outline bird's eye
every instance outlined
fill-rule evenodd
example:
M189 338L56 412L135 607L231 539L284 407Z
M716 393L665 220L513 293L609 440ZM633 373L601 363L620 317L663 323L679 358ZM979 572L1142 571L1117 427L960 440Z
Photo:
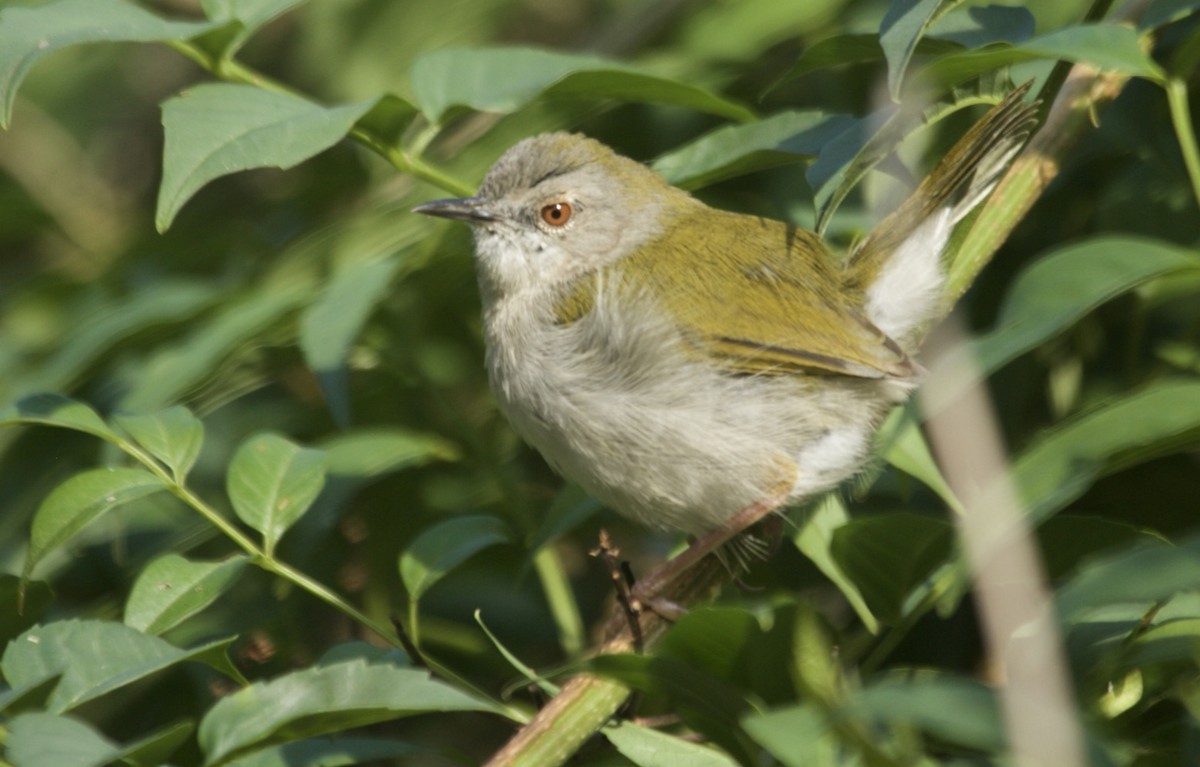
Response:
M563 201L548 204L542 207L540 214L543 221L548 225L556 228L565 226L571 219L573 212L572 206L567 202Z

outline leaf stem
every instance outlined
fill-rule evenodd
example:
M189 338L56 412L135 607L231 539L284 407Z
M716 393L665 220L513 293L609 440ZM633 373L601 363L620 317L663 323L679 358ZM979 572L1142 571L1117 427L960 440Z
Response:
M1190 113L1187 85L1182 78L1172 77L1167 80L1165 87L1173 125L1183 156L1185 165L1198 205L1200 205L1200 154Z

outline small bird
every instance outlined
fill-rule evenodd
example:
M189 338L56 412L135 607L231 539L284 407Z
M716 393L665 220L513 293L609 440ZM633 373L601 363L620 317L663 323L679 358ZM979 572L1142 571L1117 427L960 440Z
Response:
M521 140L492 165L476 197L425 202L415 212L467 222L473 229L491 388L511 425L558 471L616 510L651 527L682 531L698 538L679 571L779 507L813 497L857 473L868 459L873 434L890 407L903 402L919 382L920 368L912 359L927 325L938 312L944 280L942 254L955 225L988 195L1031 129L1034 108L1022 100L1027 87L1016 90L975 124L898 209L886 217L843 260L835 257L815 233L778 221L714 209L669 184L645 166L581 135L556 132Z

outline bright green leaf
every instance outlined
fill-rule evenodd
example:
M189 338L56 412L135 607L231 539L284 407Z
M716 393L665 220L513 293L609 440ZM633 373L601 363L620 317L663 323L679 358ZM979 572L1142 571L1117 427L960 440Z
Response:
M752 120L754 115L744 107L695 86L645 73L631 66L593 56L514 47L506 48L444 49L424 54L414 62L411 72L412 86L418 104L432 123L441 122L454 107L504 113L516 111L540 95L581 96L593 101L604 98L682 106L739 120Z
M163 176L158 199L156 227L164 232L184 203L211 180L238 171L266 167L289 168L329 148L345 136L357 120L371 109L374 102L327 108L299 97L239 84L211 83L193 87L163 104L163 122L165 133Z
M900 88L909 62L919 42L939 11L946 5L955 3L961 0L892 0L881 22L879 41L888 63L888 88L893 100L899 101Z
M320 448L326 452L326 467L329 475L349 478L368 479L405 468L424 465L432 461L450 461L458 459L460 454L455 446L439 436L395 427L379 427L359 429L339 434L321 443Z
M204 434L203 424L183 406L174 406L165 410L150 414L120 414L113 416L116 423L127 432L147 451L171 470L176 482L182 484L197 458L202 446Z
M0 661L0 669L9 685L15 688L41 681L52 674L62 674L62 679L47 703L48 711L62 713L119 688L184 661L197 660L222 670L221 665L212 663L210 656L223 653L231 640L220 640L188 650L178 648L156 637L152 637L116 622L71 620L36 626L9 643Z
M231 586L247 562L246 556L236 555L219 562L194 562L170 552L149 563L134 583L126 604L124 619L125 624L145 633L157 635L162 633L202 610L214 601Z
M870 633L877 633L879 626L878 620L855 584L840 567L830 550L834 534L838 528L848 523L849 516L843 503L836 493L831 493L807 510L804 519L798 519L792 539L797 548L817 566L838 588Z
M85 723L74 718L47 713L28 713L19 716L9 723L5 754L14 767L102 767L116 760L121 752L119 746Z
M946 520L904 512L851 520L834 532L830 548L831 554L841 570L856 586L875 615L893 624L905 618L914 606L914 597L921 597L919 589L951 555L955 539L954 528Z
M165 488L162 480L142 468L110 467L86 470L69 478L53 490L41 504L34 516L29 549L23 572L28 576L46 555L64 544L85 527L113 509Z
M478 552L488 547L509 541L511 537L506 524L496 517L479 515L453 517L429 527L416 537L400 557L399 564L400 574L411 599L418 599L450 571Z
M222 698L209 710L200 724L198 739L209 766L221 764L254 748L307 738L430 711L489 711L489 705L431 677L427 671L359 661L352 661L297 671L269 682L259 683Z
M263 534L266 547L269 553L286 530L302 516L319 494L325 482L325 451L302 447L276 434L267 433L251 437L239 447L231 463L227 479L227 489L235 511L240 519Z
M913 81L949 87L986 72L1022 62L1040 60L1062 60L1087 63L1103 70L1111 70L1160 82L1165 78L1162 69L1141 49L1137 32L1129 27L1112 24L1081 24L1063 28L1015 46L997 45L981 49L948 54L931 62L914 77Z
M0 12L0 127L8 128L11 118L12 106L19 86L31 67L44 55L75 44L100 42L147 42L185 39L202 33L214 27L211 23L177 22L165 20L131 3L120 0L59 0L34 7L10 7Z
M727 755L713 748L684 740L678 737L626 721L603 729L603 734L621 754L639 767L676 767L681 764L690 767L734 767L737 763Z
M23 398L14 404L0 410L0 426L23 424L39 424L71 429L88 433L110 442L115 442L119 439L109 426L88 405L57 394L36 394Z
M402 764L402 758L424 753L426 749L404 742L363 737L332 737L297 741L262 749L228 762L229 767L340 767L362 764Z
M830 115L809 111L790 111L773 115L760 121L722 127L660 157L653 164L653 169L673 184L689 189L702 187L733 176L814 157L831 138L844 132L854 120L846 115Z

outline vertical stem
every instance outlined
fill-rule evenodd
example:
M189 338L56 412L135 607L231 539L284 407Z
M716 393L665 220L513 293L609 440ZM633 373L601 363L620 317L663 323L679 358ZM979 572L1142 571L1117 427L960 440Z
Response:
M1186 82L1180 78L1170 77L1165 85L1173 126L1176 133L1183 156L1184 162L1198 205L1200 205L1200 151L1197 147L1197 141L1190 113L1187 86Z

